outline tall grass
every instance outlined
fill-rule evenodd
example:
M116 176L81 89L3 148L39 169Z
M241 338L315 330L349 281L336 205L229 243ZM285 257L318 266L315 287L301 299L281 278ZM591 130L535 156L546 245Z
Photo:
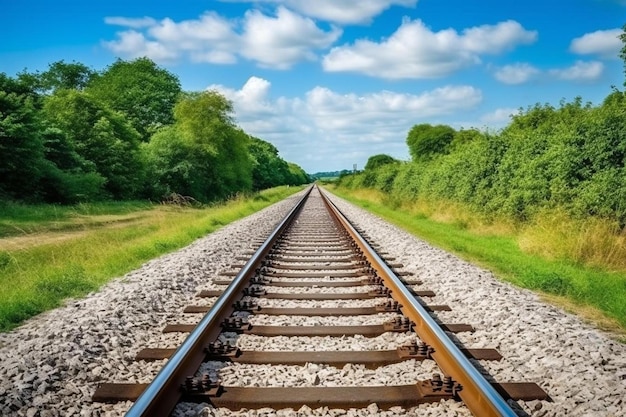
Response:
M49 204L29 204L7 201L0 201L0 237L22 235L47 230L55 230L70 229L87 222L86 216L103 215L122 215L132 213L152 207L152 203L145 201L109 202L91 203L81 203L76 205L68 206Z
M442 202L395 202L391 205L383 193L364 190L347 190L343 188L332 188L334 193L378 215L434 245L455 253L465 259L489 269L502 278L519 286L564 298L569 308L576 306L594 309L615 322L622 332L626 331L626 252L624 246L624 232L616 229L614 225L597 219L573 220L561 212L544 213L527 225L513 224L509 222L480 218L461 206Z
M115 226L94 228L62 240L13 251L0 251L0 331L7 331L32 316L60 305L65 298L80 296L95 290L112 278L131 271L150 259L185 246L197 239L233 221L253 213L300 190L302 187L278 187L255 195L249 198L240 197L223 204L201 209L165 206L137 207L142 210L142 215L138 221ZM119 213L121 208L114 205L108 210L103 208L97 212L102 214ZM50 220L50 214L41 217Z
M626 271L626 229L622 229L617 222L591 217L584 219L573 219L560 209L553 209L540 211L521 232L518 239L521 248L527 252L551 259L568 259L577 263L597 267Z

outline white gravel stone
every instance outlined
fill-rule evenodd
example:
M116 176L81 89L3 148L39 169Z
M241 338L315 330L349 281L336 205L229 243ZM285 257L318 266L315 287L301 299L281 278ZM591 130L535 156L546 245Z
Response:
M40 416L49 415L122 416L132 403L104 404L92 403L91 397L99 382L150 382L165 361L135 363L134 356L144 347L176 347L185 334L162 334L161 330L167 323L176 321L185 305L198 304L203 300L195 298L197 291L230 266L235 258L250 251L250 242L265 238L275 225L292 207L298 196L294 196L221 229L183 249L148 262L139 269L109 283L99 291L79 300L67 300L65 306L37 316L11 332L0 334L0 416L23 416L36 408Z
M195 298L197 290L214 287L213 279L225 279L219 272L231 270L236 257L249 253L291 207L297 197L293 197L254 215L225 227L181 250L154 260L80 300L69 300L65 306L32 319L14 331L0 335L0 416L122 416L132 403L105 404L91 403L91 396L99 382L150 382L165 361L135 363L133 357L144 347L176 347L185 334L162 334L161 329L168 323L198 320L199 315L181 314L185 305L211 305L216 298ZM425 299L429 304L449 304L454 311L435 313L443 322L469 323L478 330L473 333L461 333L453 336L468 347L496 347L504 356L503 362L480 362L482 369L499 381L535 381L551 395L553 402L531 402L515 404L521 415L540 416L609 417L626 416L626 346L557 308L544 304L532 293L498 281L489 273L425 243L338 198L333 198L342 211L409 271L425 284L414 288L435 290L437 297ZM311 364L302 367L288 366L272 370L256 365L218 364L212 372L226 381L241 385L240 374L267 386L294 381L302 385L340 385L362 376L371 384L396 384L429 377L438 372L431 361L420 362L411 361L371 371L353 364L343 369ZM299 410L236 410L216 409L205 404L180 404L175 411L176 416L470 416L462 404L448 401L406 410L398 407L382 411L373 405L366 409L339 410L303 407ZM373 338L359 336L338 338L320 337L275 338L227 333L220 337L244 349L279 350L294 346L301 350L390 349L416 338L411 333L389 333ZM314 301L260 299L260 304L269 307L348 307L377 305L381 299ZM275 287L271 291L285 292L285 288ZM368 291L361 285L354 292ZM333 290L346 293L347 287Z
M267 337L256 335L228 333L221 335L220 340L225 343L227 342L244 350L273 351L341 351L349 350L356 351L381 350L391 350L414 341L419 341L415 333L409 332L405 333L387 332L376 337L368 338L361 335L337 337L324 336L298 337L287 337L283 336Z
M497 280L490 272L470 264L442 250L433 247L373 215L331 195L334 202L355 225L366 230L372 241L380 245L409 271L416 272L414 278L424 282L414 289L432 289L438 296L424 299L430 304L449 304L453 312L435 312L442 322L470 323L478 330L473 333L460 333L453 336L467 347L484 347L497 348L504 357L502 362L481 361L480 365L497 381L536 382L551 396L553 402L518 402L522 415L543 416L617 417L626 415L626 345L559 308L544 303L531 292Z

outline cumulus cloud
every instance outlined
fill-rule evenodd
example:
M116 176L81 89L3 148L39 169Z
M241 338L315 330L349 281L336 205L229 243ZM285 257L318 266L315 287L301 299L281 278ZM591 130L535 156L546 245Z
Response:
M622 46L622 42L619 36L624 32L620 29L612 29L608 30L600 30L590 33L588 33L578 38L573 39L570 45L570 51L571 51L577 54L594 54L602 57L615 59L619 58L619 52Z
M140 25L137 19L117 18L106 18L105 22L112 24L124 24L131 29L119 33L116 40L103 42L104 47L125 58L132 58L146 56L158 62L187 58L194 62L207 62L215 64L233 64L241 57L254 61L260 66L281 69L287 69L302 60L316 60L315 50L326 49L342 34L340 29L332 27L327 31L319 28L313 20L298 15L280 6L274 16L267 16L258 11L247 12L241 21L227 19L213 12L205 13L197 19L178 21L166 18L159 21L143 18Z
M540 70L527 63L515 63L517 64L507 65L497 69L494 74L495 78L502 83L514 85L517 84L521 84L527 82L540 73Z
M509 124L513 115L519 114L520 110L513 108L500 108L481 116L480 121L484 123L493 128L503 127Z
M401 159L407 158L406 135L411 126L421 121L429 122L434 118L445 116L459 110L469 110L475 108L482 100L482 91L470 86L448 86L416 94L412 94L383 91L364 94L341 94L328 88L319 86L313 88L301 97L292 98L284 97L271 99L271 83L263 78L252 77L238 90L219 85L211 85L208 89L217 90L233 101L238 123L246 132L271 142L279 148L284 158L297 163L307 170L320 169L349 169L354 162L362 166L369 156L379 153L386 153Z
M248 0L230 0L230 2L255 3L268 3L282 5L303 15L322 20L342 24L361 24L370 22L373 18L392 6L413 7L417 4L418 0L361 0L357 2L353 0Z
M172 61L178 58L178 52L174 49L155 41L148 40L142 33L133 30L129 30L118 33L118 41L104 42L104 46L109 49L117 55L129 58L135 58L147 56L158 62L167 62Z
M332 28L328 33L319 28L314 21L296 14L283 7L278 7L276 17L269 17L258 11L250 11L246 13L244 26L242 55L247 58L258 62L261 66L285 69L302 60L314 60L316 56L314 50L328 48L343 33L337 28Z
M550 70L550 74L557 78L562 80L582 82L594 81L600 78L604 70L604 66L602 62L594 61L587 62L583 61L577 61L575 64L568 68Z
M137 18L115 17L105 17L105 22L106 24L122 26L135 29L139 28L148 27L156 24L156 20L150 17Z
M376 77L391 79L410 79L442 77L467 66L480 63L482 54L500 54L519 45L534 43L537 38L537 32L524 29L518 22L510 20L493 25L484 25L467 29L460 33L453 29L434 32L420 20L405 19L400 27L389 38L376 42L364 39L358 40L351 45L335 47L324 57L323 64L325 70L333 72L357 72Z
M275 110L273 104L268 101L271 85L270 81L254 76L249 78L240 90L236 90L220 85L210 85L206 90L215 90L221 93L234 102L237 108L237 115L245 117L251 116L258 117L264 114L274 114Z

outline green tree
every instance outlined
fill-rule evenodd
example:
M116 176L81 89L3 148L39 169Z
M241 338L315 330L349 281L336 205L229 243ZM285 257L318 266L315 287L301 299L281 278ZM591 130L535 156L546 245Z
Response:
M258 190L265 189L279 185L286 184L290 175L289 166L278 154L278 149L270 143L257 138L251 137L249 148L253 163L252 177L253 181L253 189Z
M36 96L33 90L19 81L9 77L5 73L0 73L0 193L13 198L25 199L34 198L38 188L38 183L43 175L42 171L44 163L44 148L41 136L41 127L35 106Z
M56 93L46 98L43 109L44 114L50 126L58 129L66 135L69 142L81 159L85 160L87 165L91 165L98 174L106 180L105 189L114 199L126 199L136 197L142 182L143 168L138 154L139 134L127 121L124 116L111 110L87 93L74 90L58 90Z
M70 89L83 90L89 83L96 73L84 64L75 62L66 63L62 60L50 64L48 70L44 72L40 75L42 89L53 92L60 89Z
M186 93L174 108L175 120L174 131L166 130L170 136L183 143L191 165L186 169L199 177L194 183L192 197L202 201L217 200L252 188L252 162L248 149L249 136L234 125L232 103L215 91ZM168 146L162 143L157 147L162 148ZM158 138L163 143L167 139Z
M439 125L433 126L429 124L422 124L418 125L414 125L408 133L406 141L409 148L409 152L412 157L413 161L428 161L437 155L446 154L455 136L455 130L449 126L443 125Z
M44 174L41 180L41 196L45 201L59 203L75 203L81 201L90 201L100 199L105 195L104 190L105 178L96 172L95 164L81 157L77 152L73 143L63 131L54 127L47 127L42 134L46 163L44 167Z
M180 82L176 76L168 71L157 66L154 62L147 58L140 58L133 61L118 60L107 68L104 72L96 76L90 81L88 91L113 109L121 112L127 117L131 124L140 134L143 141L147 142L152 134L156 132L161 126L172 124L174 120L173 115L173 109L181 92Z
M369 157L364 169L367 170L372 170L384 165L391 164L399 162L399 161L392 157L388 155L384 154L380 154Z
M288 181L288 185L302 185L311 182L309 175L298 165L294 163L288 162L288 166L290 175L290 177Z
M156 199L162 199L173 193L193 197L199 200L205 200L207 192L210 188L211 182L203 169L209 162L210 156L183 140L176 126L166 126L153 135L149 143L142 144L142 152L144 156L147 169L147 192L149 197Z

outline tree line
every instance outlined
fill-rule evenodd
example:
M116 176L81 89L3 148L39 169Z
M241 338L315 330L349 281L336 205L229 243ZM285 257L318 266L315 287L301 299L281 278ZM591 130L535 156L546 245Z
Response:
M146 57L130 61L118 60L101 71L95 71L80 63L54 62L43 72L22 72L13 77L0 72L0 198L27 202L72 203L97 200L162 199L172 194L188 196L202 202L216 201L238 193L281 185L297 185L309 182L308 175L298 166L282 159L272 144L248 134L235 124L233 104L216 91L187 92L182 90L179 79Z
M384 154L371 156L364 170L356 175L345 175L340 178L340 184L350 188L375 188L388 194L397 200L416 200L421 198L462 203L489 217L498 216L524 222L545 209L562 209L575 218L595 216L614 222L619 230L626 228L626 94L613 87L613 91L598 106L583 102L579 97L570 102L563 101L557 106L541 103L521 110L500 132L489 132L472 129L458 131L447 125L418 124L413 126L407 134L406 140L411 160L404 163ZM624 60L626 73L626 25L620 39L625 43L619 56Z
M385 155L373 155L361 173L341 177L340 184L352 188L366 187L378 189L400 199L414 200L422 198L457 202L462 203L487 216L500 216L525 222L542 209L562 208L575 217L596 216L616 221L623 228L626 224L626 94L615 89L600 105L583 104L580 98L554 106L537 104L512 117L511 123L499 132L493 133L470 129L457 131L450 126L425 124L414 125L408 133L406 140L411 158L410 162L402 162Z

